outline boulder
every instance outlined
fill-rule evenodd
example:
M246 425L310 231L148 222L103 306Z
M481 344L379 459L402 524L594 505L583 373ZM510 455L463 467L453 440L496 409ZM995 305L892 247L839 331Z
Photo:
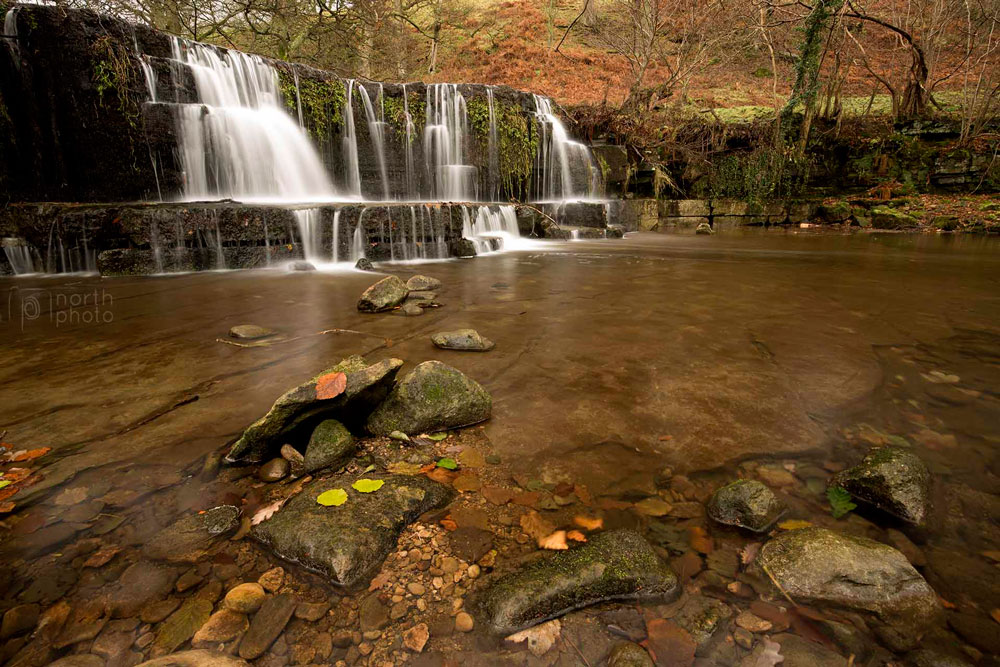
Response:
M441 281L432 277L418 274L408 279L405 286L411 291L415 291L434 290L439 289L442 285Z
M140 663L139 667L249 667L249 663L229 655L213 650L188 650Z
M495 346L494 342L481 336L475 329L462 329L454 331L434 333L431 337L432 342L437 348L462 351L487 351L492 350Z
M351 589L366 585L389 553L396 548L397 539L403 528L425 512L446 505L455 494L451 489L424 476L383 476L370 474L369 478L383 479L384 485L375 492L362 494L351 487L356 478L338 477L319 479L308 484L269 519L253 527L251 535L268 546L280 557L325 575L334 583ZM344 489L348 494L347 502L338 507L320 505L315 500L321 493L334 488Z
M355 452L355 441L350 431L338 421L333 419L328 419L319 423L313 431L307 447L304 459L305 471L311 472L328 467L338 467L346 462Z
M368 411L384 399L403 361L398 359L388 359L369 365L358 355L346 359L303 384L287 392L277 400L267 414L247 428L237 442L233 444L226 458L227 462L259 463L270 454L280 451L284 434L310 421L318 421L324 417ZM346 374L346 387L341 393L335 393L338 372Z
M464 238L457 239L453 239L448 242L448 247L449 255L453 257L473 257L477 255L477 251L475 245L471 240Z
M298 260L290 263L288 268L292 271L315 271L316 267L310 262L303 260Z
M494 579L479 595L475 603L480 612L476 617L494 634L507 635L582 607L610 600L633 600L668 601L678 592L676 576L659 558L653 549L640 534L630 529L618 529L594 535L586 544L533 561L508 574Z
M816 214L817 218L823 222L832 224L841 223L849 219L852 214L852 207L846 200L839 200L835 202L818 206Z
M768 487L760 481L741 479L730 483L716 491L710 499L706 508L709 517L721 524L737 526L755 532L765 532L784 514L787 509Z
M695 229L695 233L701 235L710 235L714 233L714 231L709 223L705 222L701 222Z
M923 523L928 507L930 474L924 463L916 454L904 449L886 446L870 450L860 464L837 474L831 481L831 485L843 488L854 497L906 521L918 525Z
M813 527L781 533L763 546L754 564L763 575L773 579L795 600L808 603L826 603L850 609L870 612L901 632L915 635L940 617L941 610L935 593L902 553L886 545L864 538L840 534L826 529Z
M376 313L390 310L401 304L410 291L398 276L388 276L365 289L358 302L357 307L360 312Z
M400 431L409 435L465 426L487 420L491 414L492 402L490 394L480 385L456 369L438 361L428 361L418 365L395 385L384 402L373 411L367 421L367 429L375 435L387 435L395 431Z
M874 227L878 229L910 229L918 227L919 223L918 219L897 209L886 206L875 206L871 211L871 221Z
M365 271L375 271L374 266L371 261L364 257L360 257L357 261L355 265L355 269Z
M229 336L233 338L248 340L256 340L272 336L276 333L274 330L251 324L245 324L232 327L229 332Z

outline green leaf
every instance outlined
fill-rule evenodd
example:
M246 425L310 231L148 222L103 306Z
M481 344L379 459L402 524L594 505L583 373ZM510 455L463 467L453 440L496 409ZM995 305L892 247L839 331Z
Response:
M437 461L437 466L449 470L456 470L458 466L457 462L453 458L449 458L445 457L447 458L442 458Z
M856 504L852 502L849 492L840 487L831 487L827 489L827 497L829 501L833 517L838 519L857 508Z
M362 472L363 474L368 473L374 471L377 467L373 464L369 464Z
M890 435L886 437L889 444L898 447L909 448L911 445L909 441L905 438L901 436L895 435Z
M0 489L4 488L13 483L9 480L0 480Z
M334 488L326 491L317 496L317 503L324 506L339 506L344 504L348 498L347 492L341 488Z
M430 434L426 436L428 438L433 441L441 441L447 438L448 434L445 432L437 432L439 433Z
M384 483L384 480L362 479L358 479L352 484L352 488L363 493L370 493L376 491L382 487Z

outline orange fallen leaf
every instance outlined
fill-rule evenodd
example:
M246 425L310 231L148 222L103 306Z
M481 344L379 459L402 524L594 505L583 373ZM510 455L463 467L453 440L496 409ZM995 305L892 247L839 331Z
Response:
M436 469L437 467L436 461L431 463L426 464L420 468L420 473L426 474Z
M85 561L83 566L92 568L101 567L107 563L117 554L121 551L121 548L117 546L107 546L95 552Z
M457 472L448 470L444 468L436 467L434 469L427 473L427 477L440 483L449 485L459 476Z
M12 482L19 482L31 475L31 469L17 467L13 467L3 473L2 478Z
M17 486L12 485L0 489L0 501L4 501L14 495L19 490Z
M383 572L373 578L368 587L368 591L373 591L378 589L391 580L391 576L389 572Z
M4 514L12 512L16 505L12 502L0 502L0 514Z
M337 372L324 375L317 379L316 388L316 396L317 400L327 400L337 397L345 391L347 381L346 374L342 372Z
M711 537L708 536L704 528L700 526L694 526L689 529L689 541L692 548L699 552L707 555L714 551L714 543Z
M44 447L36 449L18 452L9 460L13 462L22 462L32 460L40 457L51 451L51 447Z
M579 542L587 542L587 538L583 534L583 533L577 530L571 530L566 533L566 537L571 540Z
M457 523L453 520L449 518L439 520L440 525L448 532L452 532L457 531L458 527Z
M659 441L665 442L673 439L673 435L664 435L659 437Z
M957 605L948 601L943 598L939 596L939 601L944 608L951 610L957 609Z
M563 530L559 530L538 539L538 545L540 548L552 550L565 550L569 548L567 542L567 533Z
M603 528L603 519L599 517L590 517L582 515L578 515L573 518L573 523L589 531L597 530Z

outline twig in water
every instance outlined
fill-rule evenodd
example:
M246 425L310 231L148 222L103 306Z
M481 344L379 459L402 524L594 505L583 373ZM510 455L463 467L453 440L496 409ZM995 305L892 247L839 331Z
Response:
M797 604L779 583L771 573L766 565L762 563L759 563L764 572L783 595L794 607L798 608Z
M560 634L560 638L566 643L567 643L573 648L583 661L586 666L590 667L590 663L582 653L578 647L570 640L566 637Z

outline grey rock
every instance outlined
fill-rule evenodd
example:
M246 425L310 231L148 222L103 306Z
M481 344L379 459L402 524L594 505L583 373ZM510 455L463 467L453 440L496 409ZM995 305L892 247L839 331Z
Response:
M820 644L808 640L800 636L788 633L774 635L772 639L780 644L779 653L785 657L781 663L782 667L843 667L847 662L846 658Z
M688 632L697 645L699 650L705 647L719 628L723 626L725 621L731 617L733 612L726 604L716 599L693 593L687 600L672 620L679 626Z
M304 464L306 472L312 472L328 467L339 467L348 461L355 452L355 441L350 431L338 421L333 419L328 419L319 423L313 431L307 447L304 459Z
M425 512L444 505L453 498L453 490L423 476L385 476L368 474L368 478L382 479L385 484L375 493L361 493L353 490L350 485L358 478L339 478L319 479L310 483L269 519L255 526L251 532L252 536L267 545L280 557L326 575L335 583L352 589L368 583L388 554L395 548L399 534L403 528ZM324 507L315 501L319 494L332 488L342 488L348 492L348 502L339 507Z
M717 490L710 499L706 507L708 516L719 523L736 526L755 532L765 532L785 513L786 508L766 485L758 481L741 479L730 483Z
M714 231L709 223L705 222L701 222L696 228L695 233L701 235L709 235L714 234Z
M406 301L398 310L394 311L394 314L408 317L421 316L424 314L424 310L421 306L414 302Z
M403 361L398 359L387 359L369 366L362 357L356 355L346 359L303 384L287 392L277 400L267 414L245 430L241 437L232 447L226 458L228 462L256 463L262 461L270 454L278 451L285 440L285 434L309 421L342 414L365 413L384 399ZM342 372L346 374L346 388L342 393L332 396L319 392L332 375Z
M434 333L431 337L432 343L437 347L443 349L465 351L487 351L492 350L495 346L494 342L481 336L475 329L462 329L454 331Z
M942 616L936 594L900 552L886 545L863 538L839 534L823 528L806 528L782 533L764 544L755 562L757 569L764 570L795 600L823 603L874 613L884 622L904 633L915 635Z
M240 643L239 650L240 657L249 660L259 657L269 648L283 631L291 617L297 605L295 598L287 594L280 594L268 598L254 617L246 634Z
M460 371L438 361L428 361L420 364L395 385L384 402L377 407L368 418L367 427L370 432L377 435L386 435L397 430L410 435L470 425L489 419L493 400L483 387Z
M172 590L178 575L174 569L144 561L139 561L130 566L123 572L118 585L109 598L108 606L113 618L121 618L134 616L148 603L165 598Z
M315 271L316 267L311 263L307 261L303 260L297 260L299 261L294 261L289 264L289 270L294 271Z
M262 481L270 483L277 482L285 478L290 473L290 463L283 458L274 458L260 466L257 472L257 477Z
M221 535L229 532L235 529L239 525L241 514L240 508L232 505L222 505L208 509L202 517L204 525L207 532L211 535Z
M137 667L250 667L246 661L233 657L217 651L207 650L188 650L140 663Z
M918 649L906 655L906 664L910 667L972 667L972 664L959 656L942 653L938 651L930 649Z
M582 607L610 600L633 600L668 601L678 592L676 576L659 558L642 536L630 529L618 529L594 535L586 544L529 563L510 573L495 579L481 592L475 602L477 625L481 623L490 631L499 635L507 635Z
M406 286L411 292L415 291L434 290L438 289L442 286L442 282L435 278L428 276L419 274L411 277L406 281Z
M359 258L355 264L355 268L359 270L366 271L373 271L375 270L374 266L371 261L364 257Z
M244 324L232 327L229 332L229 336L233 338L248 340L256 340L266 338L275 335L275 331L271 329L251 324Z
M361 296L357 305L358 311L373 313L390 310L401 304L409 292L404 282L400 278L391 275L368 287Z
M912 452L897 447L881 447L870 450L859 465L839 473L832 479L831 485L842 487L854 497L913 524L922 524L928 508L930 474L922 460Z
M607 667L653 667L654 663L646 650L634 642L621 642L613 647L610 652L608 658Z

